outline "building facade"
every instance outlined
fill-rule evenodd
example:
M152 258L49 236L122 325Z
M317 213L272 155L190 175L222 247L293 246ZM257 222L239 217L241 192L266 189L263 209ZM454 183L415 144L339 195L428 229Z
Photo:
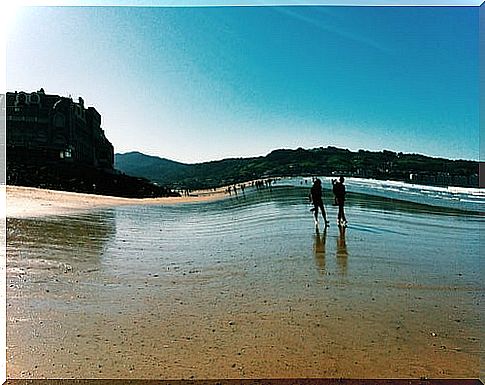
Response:
M113 146L106 137L101 126L101 115L92 107L86 108L82 97L76 102L70 98L57 95L48 95L42 89L33 93L19 92L8 92L6 96L6 137L7 157L26 159L30 161L43 163L48 162L69 162L101 169L112 170L114 161L114 150Z

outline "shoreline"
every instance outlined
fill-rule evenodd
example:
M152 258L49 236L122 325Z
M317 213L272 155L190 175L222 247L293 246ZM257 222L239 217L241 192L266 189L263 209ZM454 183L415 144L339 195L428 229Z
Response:
M120 214L106 209L84 215L8 221L6 274L7 306L7 371L12 378L124 378L177 379L229 378L414 377L474 377L480 372L479 315L480 276L476 267L479 262L479 219L412 209L390 202L366 206L366 197L349 205L350 227L341 233L333 223L327 231L316 231L302 190L294 194L268 194L262 198L272 203L263 206L260 199L241 200L232 206L229 195L222 205L165 207L125 206ZM37 206L59 198L62 205L83 202L82 195L13 187L10 195ZM87 196L84 204L136 204L133 199ZM41 206L52 215L53 206ZM204 198L215 198L212 190ZM334 207L328 213L336 216Z
M32 187L14 186L8 185L1 188L5 196L6 205L5 210L5 218L20 218L37 217L57 215L64 215L101 208L128 205L157 205L187 203L205 202L219 199L223 199L226 195L224 188L219 188L215 191L211 190L198 190L191 193L193 195L176 197L142 198L131 198L108 196L73 192L44 189Z

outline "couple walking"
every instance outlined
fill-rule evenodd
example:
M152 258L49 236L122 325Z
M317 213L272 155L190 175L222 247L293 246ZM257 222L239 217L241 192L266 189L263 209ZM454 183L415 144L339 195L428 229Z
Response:
M340 176L339 181L332 179L333 191L335 198L335 203L338 207L338 217L337 222L338 226L347 226L347 223L344 211L344 207L345 197L346 192L344 182L344 177ZM318 211L320 207L322 214L323 218L325 222L325 227L329 226L329 222L327 219L326 214L323 203L322 194L322 185L321 180L317 178L314 183L310 191L309 198L314 207L310 210L314 212L315 224L318 225Z

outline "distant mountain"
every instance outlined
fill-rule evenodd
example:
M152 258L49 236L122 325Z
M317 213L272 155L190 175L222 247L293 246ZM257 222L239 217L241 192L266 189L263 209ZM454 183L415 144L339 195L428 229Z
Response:
M139 152L130 152L123 154L115 154L114 165L115 169L119 170L128 175L142 177L159 183L166 180L173 180L181 177L190 167L189 165L166 159L154 156L147 155Z
M360 150L356 152L332 147L310 149L283 149L275 150L265 156L248 158L233 158L194 164L185 164L136 152L115 155L115 168L129 175L143 177L162 185L174 188L187 188L191 189L208 188L243 182L259 178L280 176L341 175L405 181L416 183L478 187L478 162L463 160L449 160L441 158L434 158L417 154L406 154L389 151L375 152Z

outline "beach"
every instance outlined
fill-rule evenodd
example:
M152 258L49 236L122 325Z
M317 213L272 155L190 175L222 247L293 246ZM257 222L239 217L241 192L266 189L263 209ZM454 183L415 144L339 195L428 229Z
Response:
M483 219L479 214L355 194L349 196L347 205L348 229L340 229L335 225L336 213L327 191L323 198L332 224L329 229L315 228L307 201L308 188L288 186L229 196L222 191L194 193L195 197L144 199L114 198L7 186L7 377L12 378L143 378L156 379L345 377L350 378L479 378L481 351L480 304L484 292L479 261L479 234Z
M190 196L155 198L128 198L78 193L63 191L49 190L31 187L11 186L6 186L6 217L13 218L36 217L59 215L68 215L98 208L131 205L148 205L171 204L185 202L197 202L215 199L222 197L225 193L223 189L194 191Z

